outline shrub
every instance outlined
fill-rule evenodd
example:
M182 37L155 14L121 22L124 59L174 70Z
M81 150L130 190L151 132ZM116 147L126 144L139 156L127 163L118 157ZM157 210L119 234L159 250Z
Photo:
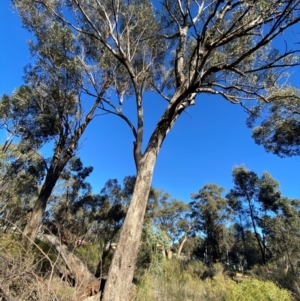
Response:
M289 301L293 300L291 293L285 289L281 289L273 283L269 281L263 281L251 278L250 278L243 281L242 283L238 284L232 282L228 287L227 292L225 297L225 301L284 301Z
M142 278L139 284L137 298L138 301L195 301L201 300L210 301L219 301L224 299L227 287L231 281L222 275L220 265L208 267L199 262L189 262L174 260L164 260L163 262L151 263L151 265ZM212 277L208 277L205 281L202 281L199 276L203 274L208 269L212 269L211 273Z

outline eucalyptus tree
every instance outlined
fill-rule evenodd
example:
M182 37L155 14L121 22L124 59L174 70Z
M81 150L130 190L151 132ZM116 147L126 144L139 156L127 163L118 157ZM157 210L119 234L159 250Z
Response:
M247 169L243 166L233 168L233 176L234 188L230 190L226 197L228 200L231 207L236 213L236 221L241 233L244 245L244 251L246 252L245 230L252 228L252 230L255 236L257 244L261 254L261 260L264 265L267 261L268 257L272 255L270 251L267 247L266 239L266 226L265 221L276 209L282 193L279 190L279 183L275 180L267 173L265 172L261 178L258 177L256 173Z
M61 174L53 191L49 200L48 207L43 217L43 221L47 221L56 226L57 229L68 232L78 239L87 234L89 227L85 222L85 218L81 219L74 213L74 204L77 204L81 200L91 195L91 185L86 180L86 179L94 169L91 167L84 167L81 161L78 157L72 157Z
M299 91L292 87L287 87L281 90L272 92L268 97L268 102L261 102L256 106L251 109L252 113L248 120L249 126L253 128L253 137L256 143L264 146L267 151L275 154L281 157L294 156L300 156L300 98Z
M25 148L20 144L11 143L8 145L2 145L0 152L0 219L1 219L0 223L5 230L14 226L16 226L22 229L26 223L26 219L28 212L28 208L31 204L33 199L37 197L40 185L44 175L43 163L39 156L33 151Z
M207 250L207 254L212 261L219 261L229 248L226 241L227 232L226 225L230 222L231 212L230 208L226 199L221 196L225 189L214 184L207 184L196 194L192 194L193 201L190 203L191 209L191 217L194 221L193 232L202 234Z
M185 218L185 214L189 211L189 205L183 202L173 198L166 192L157 190L156 192L156 196L158 199L157 207L152 211L153 217L153 222L155 226L159 228L167 234L171 242L175 242L180 236L180 230L178 227L181 220Z
M300 2L296 0L287 1L279 0L264 1L206 0L201 1L193 0L164 0L159 3L150 0L134 1L116 0L112 1L46 0L13 0L25 24L35 25L37 21L52 20L61 22L75 35L80 37L80 43L84 44L90 61L96 65L108 70L113 79L111 85L118 97L118 104L111 101L103 102L102 109L123 119L132 131L134 142L133 150L137 173L134 190L106 284L103 300L126 300L133 275L141 234L143 221L154 168L159 151L166 136L182 113L196 102L196 96L219 95L231 103L246 105L245 100L267 100L270 87L282 88L278 85L285 82L281 76L287 67L296 66L299 62L295 45L288 45L283 49L275 50L271 42L276 38L280 39L283 32L299 22L300 18L299 14ZM145 93L150 90L157 94L157 100L165 101L165 109L155 127L147 143L143 144L144 134L144 121L143 102ZM132 121L122 109L126 97L135 103L135 117Z
M265 230L267 234L268 243L272 250L275 262L280 266L283 263L287 273L290 269L293 275L298 274L298 265L300 257L300 247L299 249L300 237L299 229L300 223L300 214L299 216L300 203L300 199L292 199L281 197L274 211L274 215L265 219Z
M78 194L75 186L75 194L70 191L69 196L70 200L69 205L69 210L72 218L71 219L72 228L74 228L74 232L82 233L86 232L89 239L95 241L101 245L117 241L118 233L123 223L131 196L135 178L131 176L126 176L123 181L123 185L119 183L117 179L109 179L98 194L93 194L90 189L85 189L87 184L80 179L76 186L81 189L82 185L84 189L83 194ZM74 194L75 198L71 198Z
M146 220L151 216L151 221L155 227L159 229L168 236L170 242L174 245L176 241L180 241L178 248L177 257L179 257L184 244L188 238L188 235L190 231L190 224L187 216L190 208L188 204L173 198L167 193L162 190L153 189L151 196L151 201L148 206L146 216ZM170 255L170 248L166 250Z
M260 249L259 249L255 235L251 228L246 228L242 229L239 224L235 224L233 228L234 232L233 243L228 253L228 264L232 263L239 264L247 268L247 269L251 269L253 266L258 265L262 263Z
M7 95L2 96L0 103L0 117L1 125L10 135L4 147L7 148L13 139L17 139L25 151L33 151L40 157L45 174L44 180L33 207L31 216L23 232L25 242L29 237L29 242L35 239L40 221L45 211L48 200L59 178L70 159L74 157L78 148L80 138L88 125L95 115L97 108L105 95L108 85L109 77L104 75L105 71L100 71L97 67L88 65L85 58L85 50L79 42L79 37L74 36L69 28L57 21L53 21L45 16L41 18L37 15L33 15L30 21L23 20L25 26L34 33L36 40L29 43L31 52L35 58L34 64L26 66L24 78L25 84L14 91L11 96ZM52 147L53 151L49 153L49 157L42 156L40 150L47 145ZM87 98L92 92L93 96ZM97 80L97 86L93 83Z

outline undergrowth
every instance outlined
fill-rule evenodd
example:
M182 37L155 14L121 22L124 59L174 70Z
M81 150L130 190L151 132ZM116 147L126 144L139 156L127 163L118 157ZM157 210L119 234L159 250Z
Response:
M163 261L158 264L152 264L143 276L138 287L137 301L203 301L293 301L291 292L280 288L270 281L264 281L248 277L243 279L239 284L225 273L221 264L217 264L210 267L205 266L202 262L197 261L191 262L186 262L173 260L171 261Z
M229 272L224 270L223 265L219 263L208 267L200 261L167 260L157 255L151 255L151 262L135 280L135 290L129 301L260 301L293 301L292 293L275 285L270 279L263 279L264 275L258 269L253 271L251 275L245 276L237 283ZM11 235L1 235L0 236L0 300L6 300L4 296L9 295L17 300L24 301L34 300L39 301L78 301L79 290L61 277L64 262L52 247L45 243L38 243L35 248L27 250L23 247L20 241ZM76 251L87 266L94 267L99 257L99 250L95 245L91 245L87 248L81 247Z

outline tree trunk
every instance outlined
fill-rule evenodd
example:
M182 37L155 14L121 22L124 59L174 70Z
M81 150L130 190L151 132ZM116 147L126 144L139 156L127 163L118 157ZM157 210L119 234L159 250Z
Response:
M169 247L166 251L166 256L168 260L171 260L172 258L172 251Z
M37 235L40 223L43 215L45 211L48 200L59 177L59 175L53 173L49 170L46 177L45 181L42 187L38 197L33 208L31 217L25 227L23 231L23 241L27 244L31 245L34 241Z
M139 164L138 168L136 181L133 194L127 214L121 231L120 238L117 245L110 268L104 291L103 301L124 301L128 300L130 290L135 268L136 260L139 248L145 212L152 180L154 166L155 164L158 151L157 149L152 148L144 155Z
M183 239L180 244L177 254L177 259L179 259L184 245L188 239L188 235L184 235Z
M45 211L48 200L55 186L57 181L66 165L73 156L73 152L76 148L79 140L83 134L85 130L93 118L95 112L98 106L101 101L104 94L108 87L108 81L103 86L101 91L95 101L90 110L85 117L83 122L69 138L65 133L65 129L63 128L60 129L61 133L60 134L59 141L55 148L50 167L47 171L46 179L39 194L38 198L33 208L32 215L23 232L23 241L26 243L32 244L35 239L36 238L40 222Z
M67 246L61 243L60 239L55 236L56 235L48 234L43 234L43 235L47 240L49 242L53 245L64 261L70 272L70 275L75 278L75 283L77 287L83 287L92 282L96 280L96 277L89 271L87 267L78 257L73 254L73 252L69 251Z
M250 198L247 194L247 198L250 212L250 216L253 228L254 234L256 239L261 253L262 259L262 263L265 264L266 264L266 259L264 249L262 245L262 243L256 228L255 219L253 211L253 208L250 199Z
M248 252L246 246L246 240L244 231L244 227L243 227L241 215L239 213L239 223L241 231L242 238L242 242L244 251L244 256L246 260L247 264L247 268L249 269L249 259Z

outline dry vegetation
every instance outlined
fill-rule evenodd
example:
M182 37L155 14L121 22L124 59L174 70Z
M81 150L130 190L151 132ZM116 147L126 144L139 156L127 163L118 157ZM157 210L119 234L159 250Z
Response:
M294 300L290 291L281 289L272 282L256 279L265 277L263 270L254 269L251 275L239 277L241 281L236 280L235 273L224 270L223 265L219 263L209 267L200 261L189 261L167 260L153 253L151 263L147 269L141 269L136 273L135 284L132 289L130 301L194 301L198 300L213 301L239 301L260 300L289 301ZM27 250L23 247L18 234L0 234L0 301L27 301L31 300L48 301L52 300L65 301L99 300L99 281L95 281L87 285L83 283L78 283L71 281L70 272L62 258L51 245L40 241L32 249ZM97 261L97 252L95 245L77 248L72 250L75 255L81 258L85 265L93 272ZM278 274L274 273L273 277L278 278Z

